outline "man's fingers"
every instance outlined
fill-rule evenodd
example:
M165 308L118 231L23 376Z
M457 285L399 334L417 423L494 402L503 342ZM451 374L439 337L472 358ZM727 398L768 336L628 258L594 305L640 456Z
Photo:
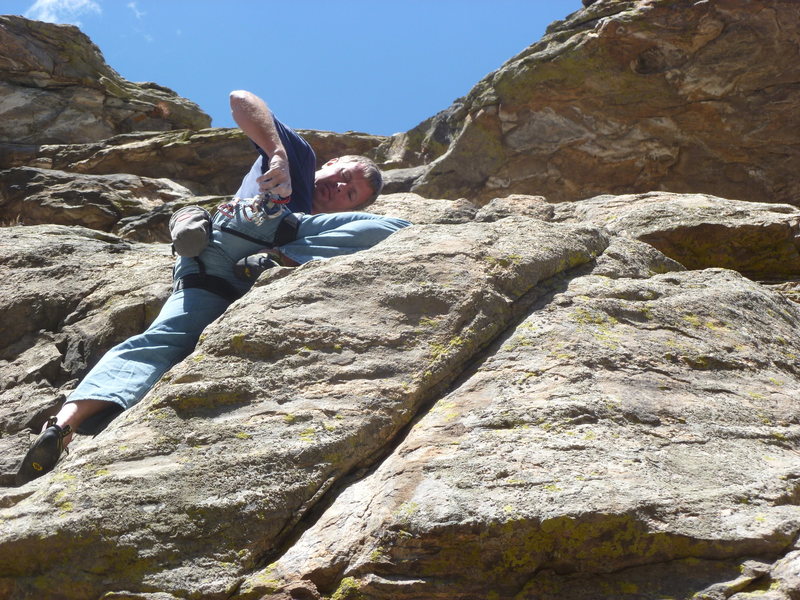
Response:
M268 192L283 197L291 196L292 190L290 181L280 182L276 182L276 181L267 179L261 182L259 189L263 192Z
M287 197L291 195L292 191L291 180L288 163L276 155L270 161L270 168L262 175L257 179L261 192L267 192L282 197Z
M291 180L288 178L283 178L276 177L272 178L264 178L259 180L260 185L263 189L264 186L273 187L284 185L291 185Z
M287 169L278 168L274 169L271 169L267 171L257 179L260 181L272 180L279 181L286 181L290 179L290 175Z

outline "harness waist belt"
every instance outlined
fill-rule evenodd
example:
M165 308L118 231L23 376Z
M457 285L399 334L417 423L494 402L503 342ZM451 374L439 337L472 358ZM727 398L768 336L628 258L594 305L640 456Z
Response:
M236 288L223 278L199 273L189 274L175 281L173 285L173 293L182 289L195 288L203 289L219 296L231 302L238 299L243 295Z

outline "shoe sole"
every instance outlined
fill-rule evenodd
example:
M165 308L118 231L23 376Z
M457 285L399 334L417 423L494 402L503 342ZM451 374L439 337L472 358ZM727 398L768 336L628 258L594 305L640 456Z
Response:
M53 470L59 459L61 454L59 447L58 432L53 432L54 439L46 434L50 433L46 430L42 435L27 452L16 475L16 480L18 485L22 485L47 473Z

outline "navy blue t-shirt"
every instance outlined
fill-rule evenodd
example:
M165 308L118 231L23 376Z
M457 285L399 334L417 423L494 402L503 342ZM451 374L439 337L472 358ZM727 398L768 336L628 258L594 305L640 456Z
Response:
M292 190L291 199L287 206L292 212L298 212L311 213L314 187L314 176L316 169L316 156L309 144L291 128L281 123L278 119L274 118L276 129L280 139L285 149L289 161ZM258 183L254 180L268 169L269 158L263 150L256 145L258 151L262 158L258 159L244 179L236 195L243 198L256 196L259 192Z

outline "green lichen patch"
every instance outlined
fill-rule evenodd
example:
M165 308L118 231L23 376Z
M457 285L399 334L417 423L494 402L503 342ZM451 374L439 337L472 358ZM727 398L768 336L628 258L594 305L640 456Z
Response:
M334 593L331 597L331 600L361 600L365 597L360 591L361 583L353 577L347 577L342 580Z

